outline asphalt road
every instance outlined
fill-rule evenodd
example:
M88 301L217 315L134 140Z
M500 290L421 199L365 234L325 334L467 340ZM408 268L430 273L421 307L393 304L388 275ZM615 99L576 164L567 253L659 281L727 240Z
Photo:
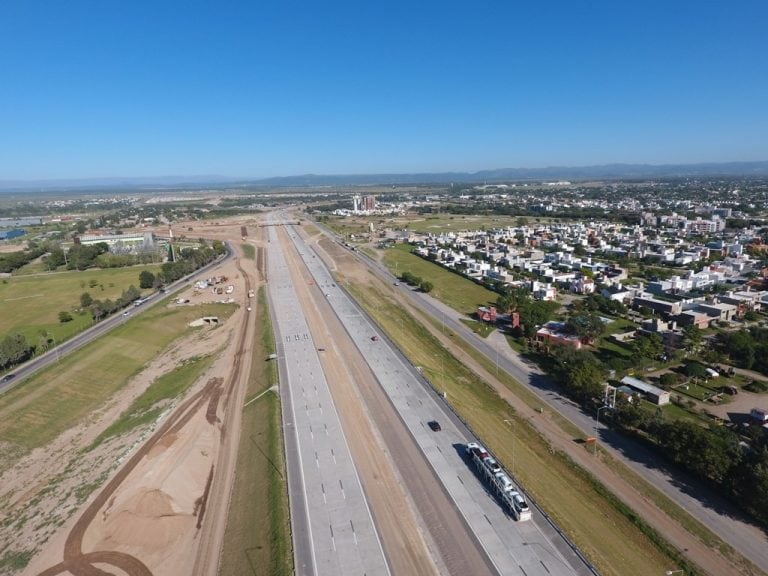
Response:
M496 569L499 573L532 576L587 574L592 572L573 551L570 546L536 510L530 522L515 522L493 496L463 455L465 444L476 439L435 394L418 373L377 330L372 322L334 281L325 265L290 227L289 233L312 275L318 288L325 291L326 297L361 352L446 490ZM442 432L432 432L426 424L430 419L442 422Z
M494 346L487 340L480 337L459 321L457 312L426 294L413 290L401 283L398 289L437 321L443 322L447 329L460 335L464 340L520 382L528 385L550 409L560 413L571 421L587 436L597 435L602 447L662 492L761 569L768 572L768 534L750 521L734 506L709 488L668 465L661 457L633 440L601 424L596 431L596 414L586 414L579 405L562 396L559 386L529 362L523 359L508 346ZM355 255L386 281L394 284L396 278L383 266L356 250Z
M15 376L6 382L0 382L0 394L12 387L20 383L26 378L43 369L59 361L61 357L102 336L114 328L158 303L166 296L171 295L232 257L233 253L227 242L226 247L227 251L225 255L198 270L192 274L165 287L166 293L155 292L149 295L147 301L139 306L131 306L95 324L91 327L42 354L17 367L10 372ZM127 311L127 316L122 314Z

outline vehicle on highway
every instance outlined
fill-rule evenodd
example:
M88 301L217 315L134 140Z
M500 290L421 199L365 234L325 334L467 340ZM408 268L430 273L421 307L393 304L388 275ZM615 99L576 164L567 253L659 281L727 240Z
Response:
M475 442L471 442L466 445L466 454L474 464L477 471L494 490L498 498L518 521L525 521L531 519L531 511L523 496L518 491L508 474L488 452L484 447Z
M122 313L122 317L123 316L125 317L130 315L130 312L128 311L126 311Z
M378 335L373 335L371 338L372 341L378 341L379 339Z
M442 430L441 426L439 422L435 420L433 420L428 422L428 425L432 431L437 432L441 431Z
M8 382L13 379L14 379L16 375L12 373L13 374L8 374L2 377L2 379L0 379L0 382L4 382L2 383Z

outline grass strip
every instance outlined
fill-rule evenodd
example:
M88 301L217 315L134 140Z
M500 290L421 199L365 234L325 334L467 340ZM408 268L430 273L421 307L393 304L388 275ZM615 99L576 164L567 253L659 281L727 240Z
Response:
M235 479L228 515L219 575L253 575L282 576L293 573L293 565L286 480L285 475L279 394L267 392L244 408ZM265 289L259 288L255 318L257 333L246 398L254 398L277 383L277 363L267 359L276 349L268 311Z
M44 445L75 425L117 392L136 374L172 342L192 329L187 326L191 320L204 316L218 316L223 319L229 317L235 308L231 305L205 304L200 306L168 308L158 305L115 328L106 335L89 343L9 390L0 396L0 466L7 466L34 448Z
M471 320L463 318L461 318L460 321L476 334L486 339L490 334L494 332L496 328L492 325L485 322L480 322L475 320Z
M495 305L498 294L481 286L457 273L453 272L423 258L411 253L413 246L401 244L385 251L383 262L393 274L399 275L407 271L434 284L431 295L456 310L464 314L473 314L479 306Z
M200 376L212 363L215 355L205 355L190 358L173 370L157 378L131 405L124 413L103 432L98 436L88 449L90 451L109 438L121 435L141 425L149 423L156 419L165 408L169 400L173 400L183 394Z
M734 549L662 492L651 485L630 468L603 451L600 458L615 470L636 490L651 501L671 518L678 522L684 529L698 538L710 547L716 547L723 555L757 573L760 572ZM496 379L503 384L530 407L537 410L544 409L544 405L537 395L504 371L499 371L496 375ZM463 351L489 373L494 374L495 365L485 356L459 336L451 333L450 338L456 341ZM585 434L569 420L556 412L550 410L549 417L563 430L575 439L585 439ZM435 328L440 329L442 325L428 314L421 314L421 318L432 324ZM661 538L651 526L637 524L639 529L653 531L653 538ZM633 511L617 499L630 514L633 522L640 520ZM672 546L670 554L682 557Z
M501 399L495 391L454 357L414 318L400 307L395 305L381 292L351 284L349 290L413 363L419 367L435 388L446 392L448 402L452 408L496 454L505 466L592 562L605 574L630 575L662 574L678 556L672 547L659 538L650 538L630 509L615 506L605 495L607 490L587 472L577 466L564 454L553 449L528 421L516 415L513 408ZM693 567L688 574L699 574Z
M655 488L627 466L606 453L602 453L601 458L620 473L623 478L636 490L646 497L689 532L711 547L716 547L721 553L735 562L745 564L749 563L729 545L659 490ZM451 332L448 336L453 340L476 362L489 373L496 373L496 379L503 384L527 405L537 411L546 408L537 395L504 371L496 371L495 365L485 356L459 336ZM569 420L556 412L549 411L550 419L557 423L559 427L575 439L585 439L585 434ZM429 322L437 329L441 329L441 324L431 316L421 313L421 320ZM524 348L515 338L507 337L508 343L520 353L524 352ZM691 414L671 404L664 408L670 411L680 410L681 415L672 416L691 418ZM470 321L462 319L461 321L472 328ZM654 538L660 537L654 532ZM633 512L632 519L636 518ZM649 525L648 530L653 530Z
M241 246L243 253L244 257L251 260L255 260L256 254L256 250L254 245L247 243L242 243Z

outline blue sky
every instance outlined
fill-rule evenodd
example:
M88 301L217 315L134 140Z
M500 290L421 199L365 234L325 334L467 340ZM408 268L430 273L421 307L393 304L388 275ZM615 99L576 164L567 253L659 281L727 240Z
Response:
M0 5L0 179L216 174L243 177L321 173L411 172L634 162L669 163L768 159L768 3L763 0L723 1L465 1L245 1L5 0Z

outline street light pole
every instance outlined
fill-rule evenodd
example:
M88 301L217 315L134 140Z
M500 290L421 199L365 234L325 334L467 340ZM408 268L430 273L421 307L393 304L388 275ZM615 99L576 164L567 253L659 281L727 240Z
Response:
M595 430L595 444L594 453L596 456L597 450L597 440L599 424L599 417L600 411L606 409L610 409L610 406L605 405L607 406L602 406L597 409L596 419Z

